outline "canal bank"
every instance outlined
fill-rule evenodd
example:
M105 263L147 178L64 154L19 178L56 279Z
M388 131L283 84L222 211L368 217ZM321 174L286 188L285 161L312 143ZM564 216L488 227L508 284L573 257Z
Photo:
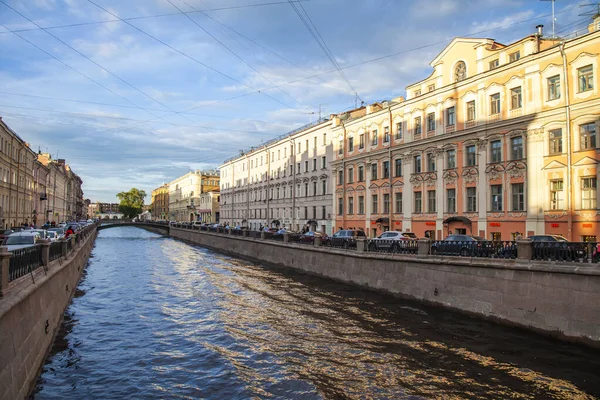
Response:
M84 232L54 246L49 243L41 247L41 265L31 272L9 281L10 254L0 247L0 257L2 261L2 296L0 300L0 399L22 399L27 397L33 386L62 321L64 312L70 302L89 257L96 235L96 226L89 226Z
M293 268L306 272L420 301L469 313L505 324L514 325L571 341L580 342L592 347L600 348L600 269L596 267L586 267L548 263L524 262L520 260L479 259L473 258L407 255L368 254L345 250L277 242L269 240L179 228L171 226L170 236L188 241L229 254L272 265Z

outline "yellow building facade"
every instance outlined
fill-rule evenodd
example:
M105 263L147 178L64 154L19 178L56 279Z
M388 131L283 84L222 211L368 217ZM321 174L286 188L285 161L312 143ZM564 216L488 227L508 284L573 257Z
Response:
M163 184L163 185L153 190L151 194L151 206L150 210L153 220L167 220L169 215L169 184Z
M517 235L560 234L574 241L598 240L600 212L598 206L600 99L598 95L598 58L600 51L600 34L592 23L589 34L566 41L545 40L541 31L506 46L491 39L455 38L431 63L432 75L407 87L407 97L368 106L334 118L332 132L336 149L332 167L336 182L336 191L333 201L336 228L362 228L372 237L386 230L412 231L420 237L440 239L451 233L466 233L497 240L513 240Z

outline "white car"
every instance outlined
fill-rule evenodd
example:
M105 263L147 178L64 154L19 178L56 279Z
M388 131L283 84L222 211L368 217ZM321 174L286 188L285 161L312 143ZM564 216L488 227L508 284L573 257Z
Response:
M393 251L401 247L406 247L406 241L413 240L415 239L406 236L402 233L397 231L386 231L376 238L369 240L369 250L372 251L378 250L385 249L389 251Z
M14 233L8 236L4 244L7 248L8 251L12 251L35 246L40 238L40 233L33 231L23 231Z

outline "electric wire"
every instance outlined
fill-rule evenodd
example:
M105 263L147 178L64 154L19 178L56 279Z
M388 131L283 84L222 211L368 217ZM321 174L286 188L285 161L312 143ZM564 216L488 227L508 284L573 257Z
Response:
M356 97L360 98L356 90L351 83L341 68L335 57L318 31L316 27L312 22L309 15L306 12L302 6L302 9L307 17L305 18L296 6L291 0L287 0L311 35L336 69L337 71L352 91Z
M103 24L122 21L119 19L115 19L113 20L99 21L76 23L66 24L46 27L26 28L14 30L14 32L24 32L48 29L60 29L64 28ZM186 14L194 14L199 12L218 11L266 6L288 4L288 1L277 1L279 2L274 2L254 4L249 5L233 6L214 8L207 9L190 12L186 12ZM147 16L142 16L123 18L121 19L128 21L174 16L179 15L179 13L166 13L162 14L159 14ZM298 3L311 0L292 0ZM0 34L12 33L8 31L6 32L0 32Z
M119 19L123 22L145 35L176 52L186 58L218 74L231 80L265 95L265 96L282 105L288 108L294 109L295 108L256 88L244 82L221 71L208 65L185 53L141 29L127 21L125 21L107 9L99 5L92 0L86 0L90 3L114 17ZM173 110L171 110L177 114L179 113Z
M181 9L170 0L167 1L193 23L204 32L212 38L220 45L228 51L235 57L251 69L268 82L273 85L276 85L271 80L250 64L230 48L224 43L202 26L198 22L188 15L184 13ZM275 87L291 99L297 104L301 104L299 101L284 90L278 86ZM207 15L206 14L202 12L203 15ZM188 4L184 2L186 5ZM191 8L195 9L194 7Z
M73 51L89 61L98 67L112 76L143 95L152 100L158 104L171 111L176 112L172 108L156 99L151 96L133 85L127 81L118 76L87 56L52 33L46 30L42 29L45 33L49 35ZM8 8L22 17L31 23L39 27L39 25L35 22L20 12L9 5L3 0L0 0L0 3L4 4ZM191 122L194 122L185 116L183 118L187 119ZM163 117L159 117L154 115L156 118L163 119ZM17 35L21 38L23 36ZM153 115L152 113L149 114Z

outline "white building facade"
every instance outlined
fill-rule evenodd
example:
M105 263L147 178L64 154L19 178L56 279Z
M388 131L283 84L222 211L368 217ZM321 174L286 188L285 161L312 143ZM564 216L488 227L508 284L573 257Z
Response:
M169 219L173 221L184 222L198 221L200 217L196 207L200 204L200 198L201 194L219 189L219 171L201 171L197 170L188 173L176 179L169 183Z
M305 227L330 234L332 230L332 201L334 189L331 179L329 164L333 156L333 147L331 141L331 120L320 120L271 141L257 148L253 148L237 157L228 160L220 166L221 180L221 219L229 224L245 226L255 230L262 226L281 227L297 231Z

